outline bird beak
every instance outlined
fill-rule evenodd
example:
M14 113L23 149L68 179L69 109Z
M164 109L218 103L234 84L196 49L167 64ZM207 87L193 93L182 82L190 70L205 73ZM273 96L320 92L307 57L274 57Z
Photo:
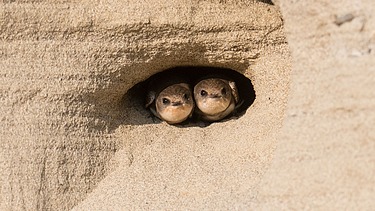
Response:
M182 102L174 102L173 101L172 106L178 106L182 105Z
M217 94L214 94L210 95L210 98L220 98L221 96Z

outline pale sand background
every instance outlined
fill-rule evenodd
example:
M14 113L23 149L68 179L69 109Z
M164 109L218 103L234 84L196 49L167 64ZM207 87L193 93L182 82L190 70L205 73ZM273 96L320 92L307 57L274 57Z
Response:
M282 0L275 6L258 2L234 0L222 1L73 1L3 1L0 5L0 125L1 144L0 149L0 210L91 210L168 209L252 209L273 210L286 209L375 210L375 90L375 18L373 14L375 7L373 1L317 1L311 3ZM207 65L236 69L252 80L257 97L254 103L241 118L205 127L177 127L152 121L147 112L134 102L134 96L126 93L133 85L164 69L178 65ZM334 23L335 17L353 13L354 19L339 26Z

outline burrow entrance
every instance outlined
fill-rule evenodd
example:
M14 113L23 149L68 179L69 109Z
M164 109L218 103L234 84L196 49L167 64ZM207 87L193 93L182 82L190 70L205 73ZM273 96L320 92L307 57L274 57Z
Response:
M154 81L159 78L168 78L171 74L186 77L192 86L199 80L206 77L218 75L223 76L234 81L236 84L241 103L234 113L215 123L219 123L231 119L240 118L252 104L256 98L256 94L251 80L239 72L228 68L213 67L195 66L181 66L167 69L151 76L147 79L133 86L123 97L123 103L127 105L130 103L126 101L131 101L132 107L137 107L137 109L143 117L148 119L147 123L159 123L162 121L153 115L149 109L145 108L145 104L148 87L151 81ZM207 126L214 122L203 121L194 115L193 117L181 123L175 125L177 126ZM134 118L138 118L141 116L135 115ZM134 117L128 116L129 119Z

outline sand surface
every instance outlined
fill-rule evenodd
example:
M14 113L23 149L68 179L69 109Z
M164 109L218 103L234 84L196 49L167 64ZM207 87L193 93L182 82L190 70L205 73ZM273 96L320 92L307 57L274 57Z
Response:
M165 0L137 1L4 1L0 5L0 210L203 210L255 209L260 210L299 210L303 209L324 210L375 210L375 90L375 20L373 13L375 6L372 0L364 0L355 5L351 1L335 2L324 0L310 3L287 0L274 1L275 5L254 1L235 0L221 1L169 1ZM129 91L134 85L165 69L183 65L221 67L234 69L252 81L256 95L255 101L242 116L203 127L195 125L173 126L151 118L140 102L140 94Z

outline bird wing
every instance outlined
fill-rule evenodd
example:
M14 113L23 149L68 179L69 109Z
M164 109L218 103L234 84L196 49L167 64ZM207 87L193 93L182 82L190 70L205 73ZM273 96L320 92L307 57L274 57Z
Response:
M156 93L153 91L148 91L146 96L145 103L145 107L147 108L154 102L156 97Z
M239 95L238 90L234 81L229 81L229 85L231 89L232 94L235 100L236 105L238 103L240 99L239 100Z

